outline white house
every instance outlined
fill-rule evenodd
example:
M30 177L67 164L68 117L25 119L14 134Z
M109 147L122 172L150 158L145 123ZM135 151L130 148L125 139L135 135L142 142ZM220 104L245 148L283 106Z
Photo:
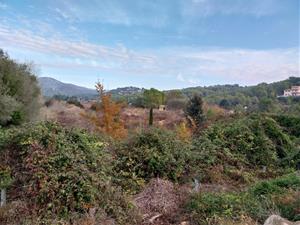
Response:
M284 95L282 96L286 97L295 96L297 96L295 97L300 96L300 86L292 86L291 89L288 89L284 90Z

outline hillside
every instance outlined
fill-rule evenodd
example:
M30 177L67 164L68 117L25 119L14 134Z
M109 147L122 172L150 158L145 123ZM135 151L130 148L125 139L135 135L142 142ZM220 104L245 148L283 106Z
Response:
M47 77L41 77L37 79L39 80L38 81L42 91L43 96L51 97L55 95L74 96L92 96L96 95L96 91L95 90L79 86L73 84L65 83L59 81L53 78Z
M215 96L215 101L220 100L223 98L230 97L240 98L243 97L247 98L248 97L254 97L261 98L266 97L275 98L279 95L282 95L284 90L289 88L294 85L300 85L300 77L289 77L288 79L277 82L269 83L261 83L256 85L250 86L239 86L238 84L230 85L219 85L204 87L193 87L182 89L182 92L186 95L190 96L194 93L198 93L205 98L212 100ZM219 102L214 102L217 103Z
M70 96L85 97L91 98L93 97L97 94L95 90L88 88L68 83L66 83L62 82L50 77L41 77L37 79L39 80L38 81L42 91L43 96L50 97L57 95L67 96L72 97ZM110 90L109 92L114 96L117 98L119 97L135 95L144 91L143 90L142 88L134 87L121 87L123 88L118 88Z

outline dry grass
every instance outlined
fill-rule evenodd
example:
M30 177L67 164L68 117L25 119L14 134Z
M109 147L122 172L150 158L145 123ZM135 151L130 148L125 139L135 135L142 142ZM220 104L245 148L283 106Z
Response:
M155 225L165 224L163 225L171 224L171 221L175 218L179 211L181 206L184 201L186 194L180 189L171 182L157 178L151 180L144 190L135 197L134 202L140 212L143 216L143 224L157 224Z
M83 128L87 130L93 130L92 126L88 123L86 121L81 114L85 112L85 109L82 109L74 105L66 103L67 102L61 101L53 101L52 105L48 107L43 107L41 110L41 120L55 121L58 122L64 126L69 127L74 127Z
M55 101L48 107L43 107L41 110L41 120L45 120L56 121L60 123L64 126L71 127L77 127L86 129L92 131L93 127L89 123L82 115L85 112L90 110L91 104L90 102L85 102L81 104L86 108L82 109L74 105L69 104L63 101ZM122 110L121 114L121 118L125 121L125 125L126 129L131 130L137 130L142 129L148 127L148 121L149 111L148 109L129 107L127 107ZM173 129L179 124L184 121L184 112L180 110L160 111L156 109L154 111L154 125L166 128Z
M144 128L148 126L149 111L150 110L141 108L128 107L123 109L121 117L126 121L126 128L135 130L136 129L140 129ZM172 110L160 111L156 109L154 111L154 125L166 128L172 129L176 128L174 127L179 124L185 120L183 111L179 110Z

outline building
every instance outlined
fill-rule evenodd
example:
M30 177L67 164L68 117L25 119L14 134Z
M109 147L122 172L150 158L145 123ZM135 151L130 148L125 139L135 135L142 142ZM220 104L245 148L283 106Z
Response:
M159 111L165 111L166 110L166 106L164 105L159 105Z
M288 89L284 90L284 95L282 96L286 97L290 97L292 96L297 97L299 96L300 98L300 86L292 86L291 89Z

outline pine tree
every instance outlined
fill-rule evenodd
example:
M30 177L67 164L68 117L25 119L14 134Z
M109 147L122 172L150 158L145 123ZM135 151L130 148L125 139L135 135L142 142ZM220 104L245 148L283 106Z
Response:
M146 90L144 91L143 96L144 103L147 108L149 108L149 126L152 126L153 124L154 117L153 113L153 109L159 107L159 105L162 105L165 101L165 97L164 93L156 89L152 88L148 90Z
M185 115L187 120L190 127L196 130L199 130L203 125L205 121L205 117L203 107L203 101L200 95L196 94L191 98L190 98L186 107L185 111Z

